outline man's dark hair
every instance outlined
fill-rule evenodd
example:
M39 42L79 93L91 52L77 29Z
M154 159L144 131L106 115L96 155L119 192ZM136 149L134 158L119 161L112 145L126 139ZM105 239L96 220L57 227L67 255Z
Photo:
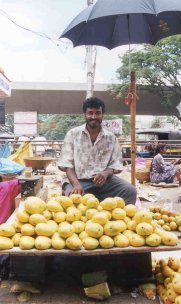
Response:
M91 98L87 98L83 103L82 108L84 113L86 112L87 108L92 108L99 109L101 106L103 114L105 111L105 106L104 102L100 99L96 97L89 97Z

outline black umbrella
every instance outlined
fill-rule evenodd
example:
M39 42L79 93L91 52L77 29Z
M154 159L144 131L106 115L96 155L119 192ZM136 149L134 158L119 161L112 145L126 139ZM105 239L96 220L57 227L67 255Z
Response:
M181 32L181 0L98 0L95 4L91 5L85 9L78 15L77 15L63 33L60 38L65 37L71 40L74 46L87 45L97 45L106 47L111 49L120 45L142 43L155 44L161 39L171 35L180 34Z
M161 39L172 35L181 34L181 0L97 0L96 4L91 5L85 9L77 16L73 20L60 37L61 38L65 37L71 40L74 46L87 45L97 45L106 47L110 49L121 45L142 43L153 44L153 45ZM131 119L131 155L132 177L132 183L135 184L135 125L136 103L136 85L134 71L131 74L131 81L129 93L127 101L130 103Z

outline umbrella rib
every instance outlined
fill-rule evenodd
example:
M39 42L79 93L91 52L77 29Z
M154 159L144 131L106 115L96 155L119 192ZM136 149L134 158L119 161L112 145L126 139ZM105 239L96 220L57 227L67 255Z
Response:
M154 36L150 26L149 21L146 16L146 15L145 13L145 17L147 20L148 27L151 34L151 36L153 40L154 41L151 43L149 43L154 45L158 42L154 39Z
M89 15L86 21L86 22L91 19L91 17L93 13L94 7L95 7L97 2L95 3L93 3L88 6L91 7Z
M112 48L113 42L113 38L116 31L115 28L116 30L117 19L118 21L119 15L117 15L115 19L116 20L114 24L114 27L112 37L111 46Z
M177 17L181 20L181 14L180 16L179 12L177 12L175 13Z

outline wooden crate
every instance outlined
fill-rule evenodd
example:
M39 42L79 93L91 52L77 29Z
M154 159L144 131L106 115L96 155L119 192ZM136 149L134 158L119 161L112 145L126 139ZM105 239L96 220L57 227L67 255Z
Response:
M13 179L17 179L15 178L19 175L15 174L0 174L0 178L2 182L4 181L8 181Z

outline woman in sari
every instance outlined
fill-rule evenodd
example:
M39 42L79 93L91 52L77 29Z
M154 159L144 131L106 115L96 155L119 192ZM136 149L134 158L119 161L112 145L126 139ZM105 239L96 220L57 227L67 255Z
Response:
M181 182L181 178L180 174L179 169L176 165L175 167L176 164L180 163L180 159L175 160L170 163L171 164L166 164L164 160L162 155L166 153L166 145L164 144L160 144L156 147L155 154L155 155L152 161L150 171L150 181L157 184L161 182L170 183L172 183L175 177L179 180L179 184Z

